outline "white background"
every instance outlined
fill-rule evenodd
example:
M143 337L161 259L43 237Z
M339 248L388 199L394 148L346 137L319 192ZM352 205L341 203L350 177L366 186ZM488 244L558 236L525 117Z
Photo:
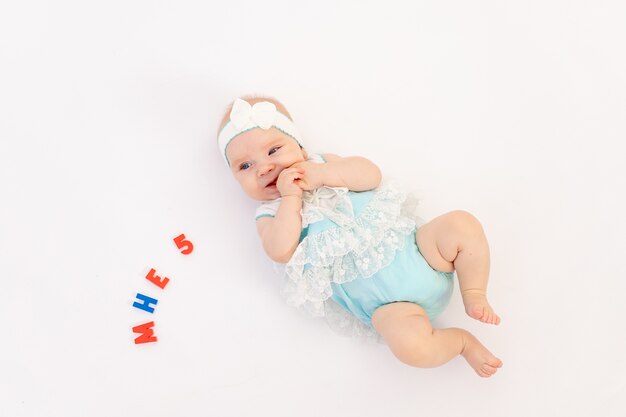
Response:
M293 1L36 1L2 2L0 18L0 416L320 416L526 416L530 415L623 416L626 409L624 280L626 171L623 167L626 103L626 7L622 1L389 1L319 1L301 5ZM300 128L310 151L366 156L419 195L422 218L429 219L456 208L470 211L480 219L491 244L490 301L503 320L499 327L483 325L465 316L457 285L453 301L435 325L463 327L475 333L505 364L492 379L479 379L461 357L437 369L421 370L401 364L384 345L362 345L334 334L322 320L308 319L284 304L270 261L263 254L253 221L256 204L245 197L227 171L215 145L215 130L226 105L239 94L271 94L284 102ZM135 346L131 327L154 319L158 343ZM138 291L160 300L153 316L130 306ZM191 256L180 255L171 239L183 232L196 244ZM143 279L151 267L172 280L163 291Z

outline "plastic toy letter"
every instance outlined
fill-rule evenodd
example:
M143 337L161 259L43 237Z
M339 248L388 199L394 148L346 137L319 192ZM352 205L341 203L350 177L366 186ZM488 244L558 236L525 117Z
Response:
M154 307L150 307L150 303L156 305L158 302L158 300L139 293L137 293L136 298L139 300L143 300L143 303L135 302L133 303L133 307L146 311L152 314L154 311Z
M146 279L148 280L163 290L169 281L169 278L165 277L161 279L157 274L156 276L156 271L155 269L151 269L149 273L146 275Z
M193 245L191 241L187 240L184 234L182 234L173 239L178 248L181 252L183 255L187 255L191 253L193 250ZM186 249L182 250L180 250L184 248Z
M158 340L156 336L154 336L154 332L152 328L154 327L154 322L149 322L144 324L133 327L133 332L142 334L135 339L135 344L140 344L154 342Z

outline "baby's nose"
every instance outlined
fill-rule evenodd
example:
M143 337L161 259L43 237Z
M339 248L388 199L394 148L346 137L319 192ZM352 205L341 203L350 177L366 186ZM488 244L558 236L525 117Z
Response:
M272 164L263 164L265 165L261 165L258 170L258 174L259 176L263 176L270 172L274 169L274 165Z

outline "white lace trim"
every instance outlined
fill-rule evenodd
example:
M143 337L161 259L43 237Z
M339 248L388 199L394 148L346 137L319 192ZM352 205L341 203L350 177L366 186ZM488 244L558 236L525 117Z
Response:
M341 336L356 339L365 343L385 343L383 337L372 327L370 327L363 323L355 316L346 311L338 304L331 299L324 301L325 316L325 320L332 331Z
M328 300L332 294L331 282L345 283L358 278L368 278L392 262L397 251L403 248L406 236L414 230L416 221L413 211L415 207L415 200L407 201L406 196L394 183L381 185L374 191L374 195L358 217L354 218L351 202L347 194L347 189L325 187L303 198L303 226L327 218L341 226L307 236L300 243L291 259L285 266L286 278L282 293L286 298L288 304L302 309L314 316L324 316L331 312L336 313L335 307L328 307L331 303L339 308L344 313L343 322L331 327L346 328L346 316L354 319L347 333L362 334L363 330L360 326L368 327L346 312L332 300ZM305 263L308 267L305 271Z

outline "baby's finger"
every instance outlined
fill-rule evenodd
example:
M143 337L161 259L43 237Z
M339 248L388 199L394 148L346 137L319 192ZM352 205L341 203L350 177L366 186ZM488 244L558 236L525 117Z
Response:
M302 170L297 170L290 174L293 178L302 178L304 175L304 171Z
M300 177L300 174L297 172L291 172L284 175L284 178L289 180L292 181L295 179Z
M279 177L282 176L292 175L294 173L301 171L295 168L285 168L279 175Z

